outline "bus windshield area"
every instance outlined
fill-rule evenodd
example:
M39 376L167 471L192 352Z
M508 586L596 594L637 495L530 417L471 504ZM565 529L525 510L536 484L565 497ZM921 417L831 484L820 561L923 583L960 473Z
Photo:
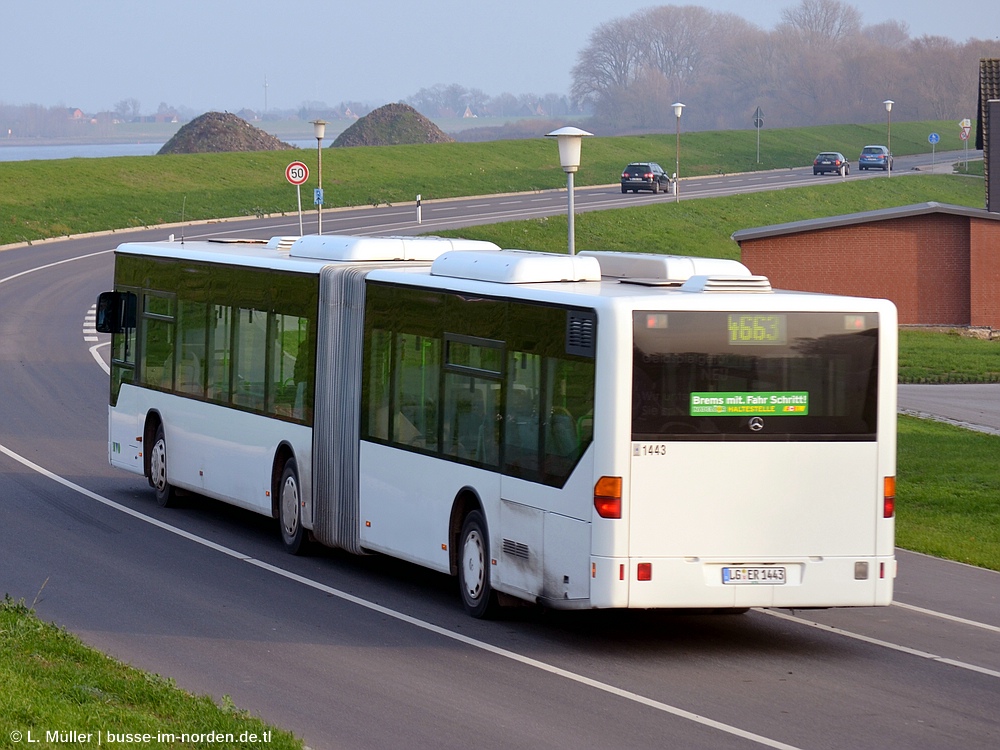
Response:
M878 318L876 313L783 312L654 312L634 312L632 440L875 440L877 425Z

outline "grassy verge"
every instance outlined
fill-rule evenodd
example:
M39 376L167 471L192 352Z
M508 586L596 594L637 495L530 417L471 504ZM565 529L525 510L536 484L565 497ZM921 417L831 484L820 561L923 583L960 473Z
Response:
M30 740L44 748L65 744L87 748L111 745L107 732L151 735L150 741L125 742L122 738L117 744L140 745L145 748L177 747L196 748L257 748L271 750L290 748L301 749L304 745L287 731L277 729L230 705L218 706L208 697L192 695L176 688L169 680L128 667L88 647L66 631L38 620L23 603L16 603L8 596L0 605L0 716L4 717L0 748L28 746ZM75 739L46 739L46 732L76 732Z
M949 425L900 415L899 420L896 542L900 547L1000 571L1000 500L996 491L1000 484L1000 436L984 434Z
M674 203L667 198L661 203L630 208L580 213L575 220L576 249L649 252L739 259L739 246L731 240L732 233L741 229L933 201L973 207L983 207L983 180L954 175L918 174L901 179L827 183L809 187L685 201ZM506 247L566 253L567 220L564 214L551 217L472 227L436 234L489 240Z
M214 218L296 212L296 190L284 180L284 166L296 159L315 165L315 149L289 151L82 159L0 163L0 245L80 233ZM327 207L368 205L436 198L560 188L566 184L552 139L538 138L529 140L407 146L323 149L324 188ZM872 124L761 131L761 161L757 163L755 131L682 133L682 176L786 168L808 165L819 149L838 149L854 157L866 143L880 142L885 130ZM586 139L577 186L616 183L623 165L637 159L649 159L669 165L674 163L676 139L674 134ZM893 124L893 147L896 155L927 152L927 132L951 133L945 122ZM892 199L888 180L875 191L875 201ZM939 150L961 148L961 141L944 136ZM302 189L306 194L317 185L316 169ZM764 213L746 227L772 223ZM983 203L981 185L977 204Z
M919 330L901 330L899 345L899 383L1000 383L1000 341L990 341L971 338L956 333L947 333Z

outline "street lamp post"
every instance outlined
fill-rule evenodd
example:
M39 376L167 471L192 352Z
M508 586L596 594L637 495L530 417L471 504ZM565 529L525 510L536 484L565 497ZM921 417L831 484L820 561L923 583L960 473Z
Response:
M675 158L674 188L675 202L679 202L679 156L680 120L682 111L685 106L683 103L677 102L672 105L676 120L676 135Z
M325 129L327 122L320 119L311 122L314 127L314 135L317 140L318 182L318 186L315 198L318 214L318 234L322 236L322 208L323 204L322 171L322 141L325 135Z
M887 176L891 177L892 165L891 132L891 111L894 101L888 99L883 102L887 113L887 150L888 148Z
M568 213L568 251L570 255L575 255L575 234L574 173L578 170L581 160L582 138L593 134L575 127L564 127L547 134L546 137L556 137L561 167L567 175Z

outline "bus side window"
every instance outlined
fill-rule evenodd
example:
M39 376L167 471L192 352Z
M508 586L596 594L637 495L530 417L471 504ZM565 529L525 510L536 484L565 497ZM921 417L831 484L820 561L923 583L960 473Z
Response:
M172 390L174 385L175 341L174 297L170 295L146 292L143 296L142 325L142 340L144 344L142 356L141 383L154 388Z
M265 405L266 339L267 314L256 309L241 308L237 311L236 322L235 380L232 397L233 403L254 410L263 410Z
M438 395L441 366L441 339L412 333L397 334L395 342L394 392L392 401L395 412L391 439L401 445L436 450L438 441Z
M182 300L178 303L177 338L177 359L178 363L176 387L178 392L199 396L204 396L205 389L206 325L207 306L201 302Z
M308 319L299 316L277 313L273 315L268 398L268 413L301 421L309 421L311 417L311 372L308 333Z
M232 358L231 343L231 307L216 304L211 307L208 331L208 390L207 395L210 400L220 403L228 403L230 392L230 365Z

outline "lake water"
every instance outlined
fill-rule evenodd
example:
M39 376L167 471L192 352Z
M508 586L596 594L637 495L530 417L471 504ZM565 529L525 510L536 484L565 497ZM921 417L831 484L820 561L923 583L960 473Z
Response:
M32 145L28 146L16 145L5 145L0 140L0 162L11 161L44 160L76 158L96 158L122 156L140 156L155 155L162 147L164 143L83 144ZM285 141L298 148L315 148L316 144L315 138L307 140L291 140Z

